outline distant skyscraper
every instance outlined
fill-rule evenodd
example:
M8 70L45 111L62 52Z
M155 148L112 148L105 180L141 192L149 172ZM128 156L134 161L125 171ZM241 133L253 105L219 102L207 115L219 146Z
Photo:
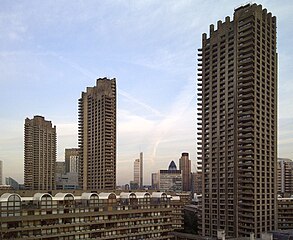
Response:
M80 162L79 153L79 149L77 148L71 148L69 149L65 149L65 169L66 173L70 172L74 172L78 173L79 171L79 160Z
M159 188L159 174L157 173L152 173L151 175L152 189L158 190Z
M140 181L140 161L139 159L135 159L134 164L134 177L133 181L137 183L141 182Z
M33 120L26 117L24 127L24 182L26 189L37 190L51 190L55 188L55 175L56 153L56 126L53 127L51 121L47 121L41 116L34 116Z
M218 21L216 31L211 24L209 37L204 33L202 37L202 47L199 51L198 107L200 160L202 160L203 183L202 206L202 220L201 231L203 236L217 236L217 230L225 230L227 237L246 237L253 233L259 238L262 232L267 232L277 228L277 171L277 64L276 41L276 18L259 4L248 4L235 9L233 22L227 16L224 22Z
M191 189L191 162L189 158L189 154L187 153L182 153L182 155L180 159L179 160L179 168L182 172L182 179L183 185L182 187L183 191L190 191Z
M140 152L140 187L142 190L144 185L143 180L143 173L144 175L143 168L143 152Z
M20 189L19 184L16 180L10 177L6 177L5 180L6 185L7 185L11 186L14 190L18 190Z
M3 163L0 159L0 185L4 184L3 183Z
M177 170L177 167L174 161L171 161L169 165L168 170L159 170L158 176L158 180L159 190L162 191L171 191L182 192L182 172L181 170Z
M172 160L169 165L168 170L177 170L177 167L174 161Z
M133 181L137 183L138 183L140 189L144 188L143 187L143 154L141 151L140 156L140 158L135 160L134 163L134 179Z
M78 140L80 152L80 175L79 184L85 190L97 189L108 190L112 190L116 188L116 79L99 78L96 82L96 86L87 88L86 92L82 92L81 98L79 100L79 123Z

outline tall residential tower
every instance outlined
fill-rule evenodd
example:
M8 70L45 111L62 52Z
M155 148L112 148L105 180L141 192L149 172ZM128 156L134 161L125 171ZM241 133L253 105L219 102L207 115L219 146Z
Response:
M199 153L203 171L202 218L201 232L203 236L217 236L217 230L225 230L227 236L237 237L248 236L253 232L258 238L260 234L277 228L277 191L276 187L277 153L277 63L276 40L276 18L259 4L248 4L235 9L233 21L227 16L224 22L218 20L217 29L210 25L210 35L202 34L202 47L199 51L198 88Z
M56 126L53 127L51 121L47 121L44 117L40 116L34 116L33 120L26 117L24 127L24 184L26 189L31 190L50 190L55 189L55 177L56 155Z
M116 188L116 79L99 78L96 82L96 86L87 88L86 92L82 92L82 96L79 100L79 121L78 140L80 152L80 173L79 184L85 190L97 189L108 190L112 190Z

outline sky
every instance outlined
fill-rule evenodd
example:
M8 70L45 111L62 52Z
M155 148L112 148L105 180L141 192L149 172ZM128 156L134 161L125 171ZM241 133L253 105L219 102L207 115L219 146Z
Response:
M77 147L77 107L81 92L95 85L96 79L101 77L116 78L117 84L117 184L124 184L133 179L133 161L139 157L139 152L144 152L144 183L149 185L152 172L167 168L172 159L177 164L182 152L189 152L192 163L192 171L196 171L196 95L197 49L201 47L201 34L209 31L209 25L214 24L228 16L232 17L235 8L247 2L236 0L112 0L101 1L95 0L50 0L44 1L0 0L0 158L4 166L4 177L12 177L21 183L23 182L23 158L24 120L40 114L52 122L57 127L57 161L64 161L64 148ZM293 84L291 71L293 67L293 35L293 0L263 0L257 2L265 7L277 17L277 44L279 72L278 103L279 130L278 135L278 156L293 159Z

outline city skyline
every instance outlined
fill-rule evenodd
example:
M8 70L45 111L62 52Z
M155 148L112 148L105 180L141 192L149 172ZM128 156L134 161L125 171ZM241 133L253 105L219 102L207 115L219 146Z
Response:
M81 91L94 84L97 77L117 78L117 184L128 183L133 174L125 174L140 151L145 153L145 184L150 183L151 172L166 168L171 160L177 160L183 152L189 152L193 171L196 159L196 94L196 68L197 50L201 44L201 34L208 31L209 24L216 24L219 19L225 20L225 16L231 16L233 8L245 3L240 1L207 1L203 3L196 1L169 1L159 3L155 1L127 1L100 3L92 1L72 3L68 1L40 3L36 1L11 3L3 1L1 11L0 36L0 68L2 73L0 77L1 97L0 158L3 162L5 178L10 176L21 182L23 178L23 139L23 124L25 118L40 115L52 121L57 128L58 161L64 160L64 149L77 147L77 102ZM279 140L278 157L293 158L291 147L293 143L293 113L291 91L293 87L289 75L292 68L292 47L290 41L292 35L290 23L293 6L288 0L281 4L277 1L257 1L278 17L277 26L279 85L278 83L279 107Z

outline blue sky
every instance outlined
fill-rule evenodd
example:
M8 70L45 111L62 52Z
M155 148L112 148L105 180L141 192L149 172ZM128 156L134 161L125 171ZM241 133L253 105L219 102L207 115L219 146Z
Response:
M57 126L58 142L57 160L64 160L64 148L77 147L77 100L87 86L94 86L96 78L103 77L116 78L118 89L118 113L117 129L118 143L117 166L117 182L122 185L133 179L133 162L143 150L145 157L145 183L150 183L150 173L166 168L171 160L177 161L183 151L189 152L194 168L196 164L196 84L197 50L201 45L201 33L209 31L209 25L233 15L234 8L246 2L234 0L205 1L193 0L149 0L97 1L83 0L13 1L0 0L0 107L0 158L4 163L4 176L10 176L23 183L23 124L26 117L31 118L35 115L42 115ZM293 100L293 84L291 75L293 50L292 44L293 4L291 0L277 1L258 1L277 17L278 27L279 83L279 157L293 158L293 109L291 105Z

